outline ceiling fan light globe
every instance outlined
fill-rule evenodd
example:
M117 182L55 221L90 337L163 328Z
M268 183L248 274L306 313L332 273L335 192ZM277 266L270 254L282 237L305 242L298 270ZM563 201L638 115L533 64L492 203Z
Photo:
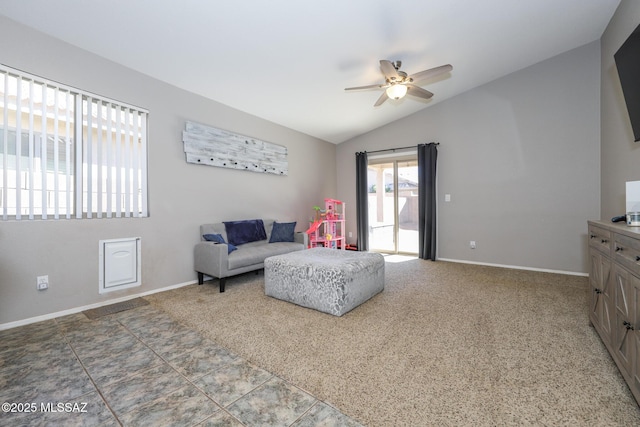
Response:
M386 92L389 98L394 99L398 99L402 98L406 95L407 91L407 87L405 85L399 84L394 84L387 88Z

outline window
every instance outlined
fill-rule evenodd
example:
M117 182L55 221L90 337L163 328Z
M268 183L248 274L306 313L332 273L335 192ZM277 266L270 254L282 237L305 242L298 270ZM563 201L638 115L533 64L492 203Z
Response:
M3 220L78 218L148 217L147 198L147 111L37 77L0 65L0 210Z

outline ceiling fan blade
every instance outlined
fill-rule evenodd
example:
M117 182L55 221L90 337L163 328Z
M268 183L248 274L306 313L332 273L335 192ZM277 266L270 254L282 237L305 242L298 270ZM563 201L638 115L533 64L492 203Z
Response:
M383 84L374 84L372 85L368 85L364 86L354 87L345 88L345 90L359 90L368 89L381 88L385 85Z
M413 82L417 82L423 80L435 77L450 71L454 68L449 64L441 66L437 67L426 70L410 75L409 77Z
M407 89L407 93L411 95L425 99L430 99L434 95L433 93L418 86L417 86L410 84L406 84Z
M382 104L388 99L388 96L385 90L378 99L374 105L374 107L380 106Z
M382 71L382 72L388 80L393 81L402 80L402 78L398 73L395 67L390 61L386 60L380 60L380 67Z

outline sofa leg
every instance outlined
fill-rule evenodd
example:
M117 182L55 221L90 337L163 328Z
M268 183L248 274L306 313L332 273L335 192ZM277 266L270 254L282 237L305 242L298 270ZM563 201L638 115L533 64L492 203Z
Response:
M220 293L225 292L225 286L226 278L220 278L219 281L219 285Z
M203 284L204 280L204 274L200 272L196 273L198 274L198 284L201 285Z

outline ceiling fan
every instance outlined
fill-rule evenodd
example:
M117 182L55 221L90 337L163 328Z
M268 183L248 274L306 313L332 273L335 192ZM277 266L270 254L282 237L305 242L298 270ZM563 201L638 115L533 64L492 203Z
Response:
M435 77L441 74L451 71L454 68L449 64L429 69L410 75L400 70L402 62L398 60L394 62L386 60L380 60L380 67L382 72L385 77L385 83L355 87L345 88L345 90L357 90L379 88L385 89L374 105L374 107L382 104L388 99L399 99L404 97L407 93L414 96L425 99L430 99L434 94L414 84L414 83Z

